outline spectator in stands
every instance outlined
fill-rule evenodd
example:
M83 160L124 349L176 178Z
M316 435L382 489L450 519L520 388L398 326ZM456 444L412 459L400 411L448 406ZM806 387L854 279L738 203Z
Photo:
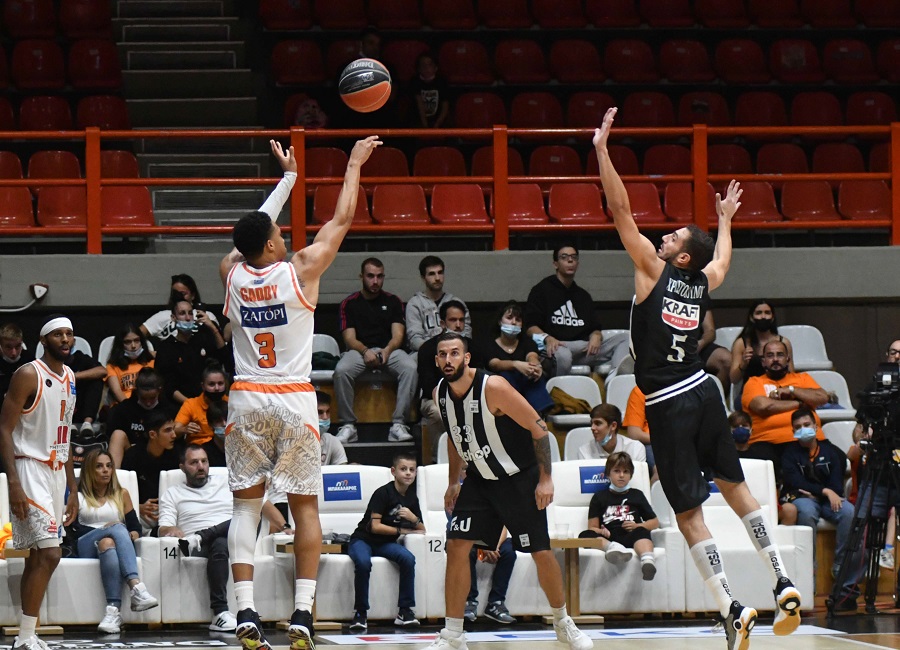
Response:
M125 451L121 467L126 470L136 472L138 482L140 518L144 527L149 530L157 529L159 514L159 484L160 472L178 468L180 463L177 449L174 418L162 411L153 411L145 418L146 437L130 447Z
M730 382L734 386L735 408L741 405L741 390L749 378L764 375L764 370L762 362L763 346L771 340L784 341L789 357L793 359L792 348L789 340L778 334L776 313L770 300L757 300L749 308L746 321L742 330L731 346L731 365L729 375ZM794 372L792 360L789 371Z
M152 413L162 413L172 420L178 409L162 395L163 382L157 371L151 368L145 368L138 372L132 396L111 409L107 421L107 431L111 432L109 436L109 450L114 462L120 467L126 450L140 442L146 442L148 429L146 425Z
M141 330L145 337L151 337L163 339L173 336L177 333L176 323L171 316L175 303L182 300L187 300L194 307L193 319L197 320L202 315L218 325L217 317L211 312L206 311L203 304L195 281L189 274L176 274L171 277L170 295L167 309L159 311L145 321L141 326Z
M369 608L369 586L372 557L383 557L397 565L400 573L400 585L398 601L399 610L394 623L399 626L418 626L419 622L412 611L415 606L415 556L397 541L404 534L424 534L425 529L415 488L410 489L417 476L417 466L414 454L403 452L393 458L391 470L394 480L376 489L369 502L364 516L351 536L348 553L355 566L355 610L350 628L353 632L367 630L367 612Z
M791 424L791 413L804 406L814 409L828 402L828 395L808 373L790 372L790 353L786 342L775 339L765 344L762 348L764 375L749 378L743 389L742 398L743 410L752 416L752 432L750 438L750 446L745 457L771 460L775 466L776 476L780 476L782 452L794 442L794 430ZM818 429L820 441L824 439L824 434ZM814 414L818 427L819 423L818 416Z
M175 335L162 340L157 346L156 368L164 379L167 396L177 403L182 404L189 398L198 396L201 391L201 378L203 370L211 359L217 359L221 364L224 360L226 343L215 323L210 320L207 313L198 311L196 320L190 301L182 300L174 304L171 316L177 330Z
M640 389L636 385L629 395L621 427L623 435L640 443L644 446L651 484L658 480L658 475L655 464L655 459L650 441L649 426L646 417L646 398Z
M506 595L517 557L512 541L509 537L507 530L504 526L497 548L493 550L477 549L473 547L470 553L470 590L466 600L464 615L465 620L473 622L477 619L478 597L478 584L476 570L476 560L486 563L496 565L492 575L491 587L488 597L488 605L484 611L484 616L500 624L512 624L517 622L515 618L511 616L505 604Z
M187 444L203 445L213 439L214 433L207 416L207 410L212 403L228 402L228 378L220 363L214 360L209 362L202 371L200 383L201 387L201 394L183 401L176 418L176 435L184 436ZM220 466L215 463L210 463L214 466Z
M417 384L415 361L402 348L405 333L403 303L397 296L383 291L384 264L376 258L366 258L361 267L362 289L345 298L340 307L340 322L342 334L347 351L343 354L334 371L334 387L339 406L338 413L341 424L337 437L344 445L357 440L356 417L353 409L355 393L355 381L365 370L377 370L390 373L398 379L397 397L388 440L393 441L408 441L413 439L406 421Z
M205 414L208 428L213 432L212 438L204 443L199 443L207 453L210 467L226 467L225 442L225 434L228 415L228 405L225 400L208 402Z
M443 329L440 323L440 307L450 301L455 301L463 305L465 314L463 336L471 339L472 333L470 314L463 301L452 294L444 292L444 262L438 257L429 254L419 262L420 275L425 285L425 290L417 292L406 305L405 314L406 335L409 348L413 352L418 351L424 342L442 333Z
M209 584L210 605L214 615L208 629L219 632L233 632L236 627L236 617L228 610L227 587L229 575L229 553L227 539L228 528L233 514L233 501L225 475L210 476L208 459L205 451L197 445L188 445L181 453L180 466L186 477L186 483L171 486L159 497L159 537L179 537L179 546L183 554L208 558L207 573Z
M589 293L575 283L575 277L579 262L579 251L573 244L563 244L552 251L555 274L545 278L532 288L529 294L524 315L524 324L527 334L534 337L544 357L544 369L549 376L569 375L573 364L587 364L592 366L609 361L613 368L607 380L613 376L619 364L628 354L628 342L626 334L618 334L604 341L597 310Z
M328 126L328 116L315 98L309 97L298 104L294 120L295 125L303 127L308 130L323 129Z
M749 414L743 411L733 411L728 417L728 422L731 429L733 438L739 457L743 458L748 457L747 453L750 446L749 442L752 430L752 420Z
M854 517L854 508L843 496L843 487L846 455L827 439L816 439L819 428L816 416L809 407L802 405L791 413L790 419L795 441L786 445L783 455L782 466L784 479L781 500L786 503L792 503L798 509L797 524L811 527L815 533L820 517L836 526L836 544L832 574L835 578L840 570L840 563L845 557L856 566L856 562L848 553L857 549L849 549L847 545ZM855 569L848 571L848 576L841 588L841 597L835 604L836 611L856 611L859 591L857 585L858 573Z
M343 465L349 463L343 446L335 436L329 432L331 421L331 404L332 400L329 394L316 390L317 404L320 432L320 442L322 453L322 465Z
M643 444L618 433L622 420L621 412L615 405L604 403L594 407L591 412L591 429L594 440L583 445L579 450L578 455L579 459L603 459L616 452L626 451L632 460L646 462L646 452Z
M88 436L93 436L93 424L99 412L103 391L104 382L107 376L107 371L91 356L73 348L68 359L64 363L72 369L75 375L76 383L76 407L73 416L73 429L77 429Z
M627 452L619 451L608 456L605 472L609 482L609 490L597 490L591 499L588 512L588 529L578 537L598 537L603 540L601 549L605 551L606 560L617 566L630 560L632 555L628 549L633 549L640 560L643 580L652 581L657 571L654 558L654 546L651 539L651 531L659 528L659 521L648 500L641 490L629 486L634 473L634 462Z
M715 343L716 333L715 323L711 310L707 310L705 317L701 324L702 334L698 341L698 353L707 373L716 376L722 384L725 396L729 395L730 378L731 354L729 350Z
M105 451L95 450L87 454L78 484L79 509L76 529L78 557L99 560L101 577L107 603L105 613L98 627L99 631L108 634L119 634L122 622L121 609L122 580L130 587L131 610L143 611L159 606L158 599L149 593L139 577L134 541L140 537L142 530L128 491L120 485L112 459Z
M2 405L3 399L8 389L12 375L18 368L35 359L31 351L25 349L22 330L16 323L6 323L0 327L0 405Z
M509 301L501 307L495 320L493 331L495 338L483 346L488 369L493 372L502 376L525 398L538 414L543 415L554 403L547 390L547 385L536 344L532 338L522 334L523 311L521 304L515 301Z
M112 405L123 401L131 396L137 374L144 367L153 367L155 354L149 348L147 341L140 328L131 323L127 323L114 337L106 367L107 371L107 385L112 396Z
M416 62L416 74L410 82L410 91L415 103L416 111L415 127L424 129L446 127L450 112L447 82L439 73L436 57L428 51L418 56Z

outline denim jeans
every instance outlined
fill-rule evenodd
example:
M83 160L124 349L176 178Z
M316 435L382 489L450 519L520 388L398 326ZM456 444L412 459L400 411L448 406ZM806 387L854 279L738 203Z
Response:
M107 603L117 607L121 607L122 582L138 578L138 569L134 545L129 533L124 524L117 523L107 527L95 529L83 535L78 540L77 545L78 557L88 559L99 558L101 576ZM98 551L98 543L105 538L111 538L116 545L102 552Z
M802 497L794 500L793 504L797 507L798 513L797 524L811 527L815 534L819 517L835 525L836 529L835 562L832 568L832 572L835 577L840 569L840 562L844 558L845 552L850 551L848 560L854 568L862 560L857 549L848 549L847 544L854 518L854 506L846 500L842 500L841 509L836 512L831 508L828 499L824 497L820 500L813 498ZM842 589L843 593L857 593L858 570L852 569L846 575Z
M516 553L511 539L507 538L499 547L500 556L495 566L491 584L491 588L488 598L488 603L505 602L507 591L516 560ZM470 554L471 587L466 601L478 601L478 588L476 570L477 549L473 548Z
M415 573L415 558L412 553L399 543L393 542L371 544L363 539L351 539L348 549L348 554L355 565L355 599L354 610L365 613L369 608L369 584L372 565L371 557L384 557L398 566L400 574L398 608L415 608L415 591L414 587Z

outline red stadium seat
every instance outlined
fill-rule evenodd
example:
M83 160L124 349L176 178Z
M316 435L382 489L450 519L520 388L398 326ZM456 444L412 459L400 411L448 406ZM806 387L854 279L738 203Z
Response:
M430 222L426 204L425 194L421 185L405 184L403 185L379 185L375 187L373 195L372 212L372 217L375 222L381 224L426 224Z
M607 76L617 83L648 83L658 81L659 77L656 67L654 55L649 45L644 41L633 39L617 39L607 43L604 55L604 60Z
M853 15L851 7L851 0L801 0L801 13L805 20L815 29L842 28L851 28L856 26L856 20Z
M317 21L323 30L361 30L367 26L368 20L365 10L364 0L315 0L314 11Z
M783 219L777 208L773 188L769 183L756 181L741 182L741 188L743 192L741 199L741 209L734 215L733 222L763 222L782 221Z
M689 148L681 145L665 144L650 146L644 154L643 165L643 175L654 176L685 174L690 174L692 169L692 156Z
M101 225L106 226L154 226L155 222L153 214L151 195L147 187L137 186L103 186L101 190Z
M324 64L321 50L316 42L309 40L285 40L277 43L273 49L271 56L271 69L275 83L280 86L303 85L312 85L324 83L326 79Z
M31 39L53 39L56 35L56 14L52 0L7 0L4 4L2 24L10 38L14 40Z
M0 47L0 90L5 90L9 85L9 71L5 48Z
M405 155L402 150L393 147L385 146L380 146L373 151L369 158L363 166L361 172L361 177L409 177L409 166ZM343 172L339 175L343 176Z
M805 152L801 147L795 144L781 143L770 143L762 146L757 153L756 170L758 174L784 174L805 173L809 172L809 167Z
M720 42L716 48L714 58L716 74L725 82L731 84L749 84L768 83L771 79L764 52L757 42L749 39L731 39Z
M578 92L571 95L568 102L566 116L567 127L574 128L581 127L594 128L601 123L607 109L616 105L615 100L609 94L598 92Z
M37 205L37 222L43 226L85 226L87 221L86 192L85 187L45 187L38 196ZM102 188L102 191L110 188Z
M76 127L80 129L93 126L106 130L127 130L131 128L126 101L120 97L109 95L96 95L82 98L76 108Z
M315 178L342 177L346 169L348 160L348 156L342 149L333 147L313 147L305 150L305 168L306 176Z
M549 218L544 208L543 196L540 187L536 184L511 184L509 188L508 201L509 211L508 220L511 225L518 225L548 223ZM491 214L494 214L493 194L491 199Z
M664 211L670 220L687 223L692 222L694 217L693 206L693 191L691 182L670 182L665 186L664 205ZM715 203L715 191L710 183L706 183L707 201L707 218L711 221L715 219L716 212Z
M648 182L625 182L625 186L631 209L635 222L641 224L666 222L666 218L661 208L659 193L655 185ZM607 214L612 218L612 213L607 205Z
M799 8L796 0L749 0L748 10L752 21L761 28L796 28L803 25L803 21L800 15Z
M122 86L122 75L117 47L111 40L93 39L84 39L74 42L69 51L68 66L68 73L71 84L76 90L119 90Z
M382 53L382 62L391 70L392 80L396 82L407 83L417 74L416 66L417 58L422 54L430 50L429 44L419 40L398 40L387 43L384 47Z
M59 21L62 33L70 40L85 38L112 38L112 28L110 4L107 0L62 0L59 7Z
M457 177L466 175L466 167L463 155L458 148L446 146L430 146L419 149L416 153L413 162L413 176L438 177L436 176Z
M444 224L449 223L472 224L491 224L486 208L484 194L482 188L476 184L441 184L435 186L433 192L431 200L431 216L434 222Z
M636 176L640 175L639 163L636 154L628 147L621 145L609 145L608 147L610 158L617 173L621 176ZM587 160L586 171L586 175L594 177L599 175L599 164L596 155L588 155Z
M489 145L480 148L475 151L472 157L471 164L471 176L493 176L493 147ZM507 167L509 176L525 176L523 160L518 150L512 148L508 148L507 153Z
M312 11L308 0L260 0L259 9L259 15L264 29L271 31L296 31L309 29L312 25Z
M852 39L839 39L828 41L823 51L823 67L828 78L840 84L873 83L879 80L870 49L863 41Z
M514 128L561 128L563 124L563 117L562 108L555 94L547 92L527 92L516 95L512 101L510 115L510 126Z
M679 100L678 117L678 124L682 126L689 126L695 124L706 124L712 126L731 126L732 122L728 104L723 96L715 92L696 92L683 95Z
M872 146L869 155L869 171L882 173L889 172L891 166L890 143L879 143Z
M383 30L394 30L421 29L422 25L421 16L419 12L419 5L417 0L368 0L368 12L369 22L377 28Z
M550 51L550 66L554 78L561 83L601 83L606 79L599 53L594 44L586 40L566 40L554 41Z
M734 144L714 144L708 146L708 174L727 174L732 177L745 174L753 174L753 169L750 154L744 147ZM726 190L728 181L716 181L715 186L716 190L723 194Z
M9 131L17 129L13 108L8 99L4 97L0 97L0 131Z
M687 0L639 0L640 13L644 21L653 29L687 27L692 27L695 23L694 15L691 9L691 2Z
M641 21L636 5L636 0L587 0L585 10L588 18L594 26L603 28L610 27L636 27L640 25Z
M458 84L487 85L493 83L494 79L487 51L484 45L477 41L453 40L444 43L439 50L438 61L443 75L450 84Z
M342 185L320 185L315 188L313 207L313 223L325 224L334 217L338 197L342 188ZM369 211L365 188L359 187L357 201L353 219L353 224L371 224L372 220Z
M8 151L0 151L0 179L19 179L23 178L23 170L21 162L19 158L15 153Z
M900 28L900 4L895 0L856 0L855 5L856 16L867 28Z
M311 98L307 93L293 93L285 101L283 113L283 124L286 129L295 124L297 115L297 111L301 103Z
M885 92L859 92L851 95L847 101L846 121L848 125L885 125L897 121L896 103Z
M784 101L780 95L769 91L750 91L738 96L735 109L735 126L788 126L787 113Z
M500 78L505 84L541 84L549 82L550 74L542 48L532 40L515 40L502 40L497 44L494 54L494 62Z
M572 147L560 145L544 145L536 148L529 157L528 175L535 177L578 176L583 174L583 165L579 154Z
M140 177L140 171L138 162L134 154L129 151L121 150L102 150L100 154L101 166L101 176L105 178L136 178Z
M582 10L582 0L533 0L532 5L534 16L542 29L584 29L588 23Z
M880 180L841 181L838 198L838 210L846 219L883 219L891 217L891 193L886 183Z
M746 14L743 0L695 0L695 12L698 20L704 27L716 29L731 29L746 28L749 24L749 20Z
M45 131L68 130L72 129L72 117L70 108L68 103L64 98L56 96L33 96L22 99L19 110L19 128L23 131Z
M327 79L333 80L337 80L344 67L359 57L360 46L359 41L355 40L342 40L332 41L329 45L325 55L325 72ZM383 61L387 66L389 64L386 54L389 46L385 46L382 56ZM410 62L410 66L414 66L414 59Z
M840 216L835 208L833 196L831 188L827 181L789 181L784 184L781 197L781 210L786 219L794 221L801 220L840 220Z
M472 30L477 27L478 22L472 0L455 0L451 3L444 0L424 0L423 12L426 23L434 29L447 30Z
M527 0L478 0L477 9L480 20L488 29L521 29L531 27L534 22L529 11Z
M820 64L818 52L811 41L800 39L781 39L772 44L769 51L769 64L773 77L779 82L788 84L797 83L820 83L826 78Z
M52 41L46 40L23 40L16 43L12 52L11 65L11 77L14 84L19 90L57 90L65 87L65 65L63 52L59 45Z
M66 151L54 151L48 150L35 152L29 159L27 173L28 179L58 179L81 178L81 169L79 160L73 153ZM52 186L32 186L31 190L36 195ZM56 189L74 189L74 188L57 186ZM84 188L78 188L83 192Z
M712 81L716 76L711 67L706 47L700 42L695 40L669 40L662 44L659 58L661 71L664 78L671 82L699 83Z
M564 224L579 224L594 225L608 222L607 216L603 210L601 190L593 183L557 183L550 188L549 199L549 217L552 222Z
M454 111L456 126L460 128L489 128L495 125L507 123L506 108L501 98L495 93L465 93L456 100Z
M622 110L619 114L622 126L639 127L670 127L675 125L675 117L674 108L667 94L656 92L639 92L632 93L625 98Z
M26 187L0 187L0 227L12 227L35 226L31 195Z
M824 143L818 145L813 153L812 162L812 172L817 173L858 173L865 172L865 163L861 152L855 145L847 143ZM828 181L833 189L837 189L840 183L839 181Z
M896 83L900 82L900 39L894 39L881 42L877 52L877 68L882 78L892 83Z
M838 126L843 124L843 116L839 100L832 93L816 91L816 92L800 92L793 98L791 106L791 124L795 126Z

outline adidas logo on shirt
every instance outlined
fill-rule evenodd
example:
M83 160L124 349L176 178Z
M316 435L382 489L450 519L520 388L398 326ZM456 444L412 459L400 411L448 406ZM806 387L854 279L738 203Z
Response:
M569 300L552 314L551 319L551 323L555 325L579 327L586 325L584 320L579 318L575 312L571 300Z

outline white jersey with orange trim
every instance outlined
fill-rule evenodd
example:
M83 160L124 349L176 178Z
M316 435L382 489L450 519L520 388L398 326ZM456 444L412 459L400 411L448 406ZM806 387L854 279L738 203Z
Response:
M272 381L276 383L307 382L311 371L312 346L314 327L314 308L304 296L293 264L280 261L262 269L256 269L243 262L234 266L227 276L224 314L230 319L233 329L233 345L237 380L258 381Z
M70 446L69 436L76 399L75 377L73 371L67 366L63 366L63 376L55 374L41 359L30 362L37 374L37 388L33 402L29 407L22 410L19 420L12 433L14 453L17 458L30 458L53 465L64 462L68 459Z

